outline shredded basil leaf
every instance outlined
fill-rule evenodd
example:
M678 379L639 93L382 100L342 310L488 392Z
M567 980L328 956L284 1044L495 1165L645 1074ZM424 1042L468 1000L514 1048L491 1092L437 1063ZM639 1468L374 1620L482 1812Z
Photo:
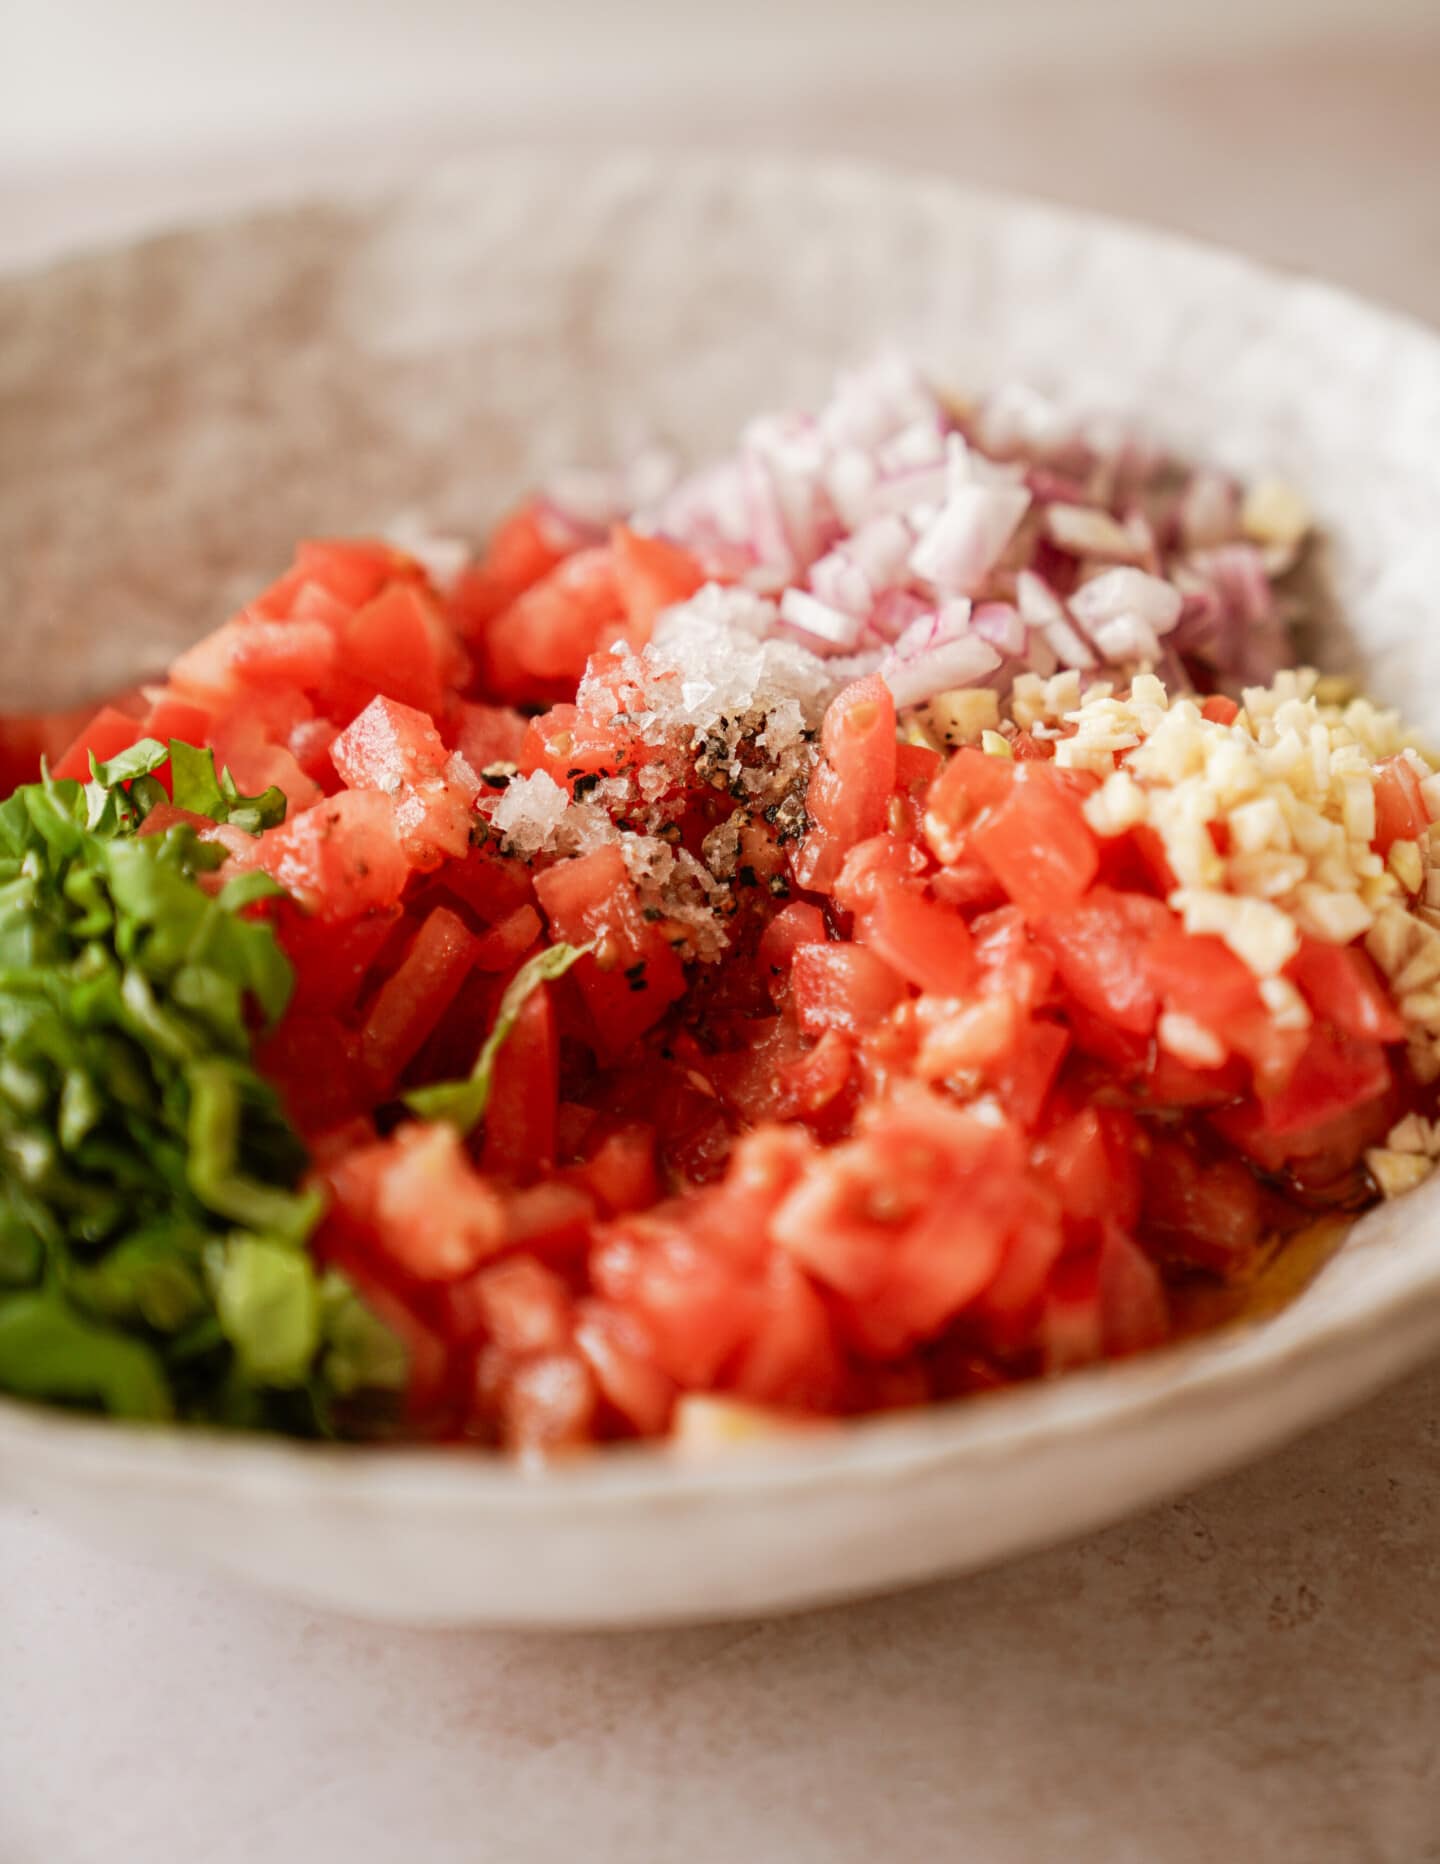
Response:
M255 796L243 796L227 767L217 777L213 750L193 747L172 739L169 749L173 801L177 806L220 823L231 823L255 835L284 821L286 810L286 796L276 785Z
M501 997L494 1024L481 1048L470 1077L461 1081L435 1084L412 1091L404 1097L407 1108L424 1119L447 1122L467 1136L483 1118L491 1095L496 1058L511 1033L526 1002L537 988L564 975L581 958L593 949L591 943L578 947L562 943L544 949L520 968Z
M186 825L142 836L136 832L163 791L154 773L168 763L179 805L259 832L284 817L282 793L243 798L226 772L217 781L211 752L149 739L103 764L92 758L89 784L43 778L0 803L0 1391L129 1417L332 1432L351 1393L393 1392L404 1349L333 1271L322 1277L304 1246L321 1212L320 1196L303 1188L306 1152L250 1058L254 1029L281 1016L291 995L292 971L267 919L248 910L281 891L266 875L244 874L213 893L202 881L225 857Z

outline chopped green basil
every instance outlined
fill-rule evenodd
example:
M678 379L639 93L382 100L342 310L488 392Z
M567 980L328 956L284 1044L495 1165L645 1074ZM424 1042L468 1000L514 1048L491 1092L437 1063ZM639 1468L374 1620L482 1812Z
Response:
M519 969L502 996L493 1027L486 1038L469 1077L461 1081L433 1084L405 1095L405 1104L422 1118L450 1123L465 1136L482 1120L491 1094L496 1057L509 1037L528 998L544 984L560 977L593 948L589 944L578 947L561 943L543 950Z
M307 1157L276 1096L251 1065L252 1030L284 1013L292 972L267 919L248 910L281 891L266 875L244 874L214 892L203 882L225 856L187 826L137 835L160 787L153 773L168 763L180 806L258 831L284 817L282 793L242 798L227 772L217 781L210 752L148 739L93 769L89 784L43 778L0 803L0 1391L139 1418L333 1430L338 1399L395 1389L404 1349L333 1271L322 1278L304 1246L321 1212L320 1195L301 1186Z

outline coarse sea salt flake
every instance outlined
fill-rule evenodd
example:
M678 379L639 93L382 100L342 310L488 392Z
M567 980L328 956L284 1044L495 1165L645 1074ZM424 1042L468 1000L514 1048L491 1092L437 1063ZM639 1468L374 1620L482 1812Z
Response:
M570 806L569 793L544 771L512 780L490 814L491 824L517 852L536 853L545 848Z

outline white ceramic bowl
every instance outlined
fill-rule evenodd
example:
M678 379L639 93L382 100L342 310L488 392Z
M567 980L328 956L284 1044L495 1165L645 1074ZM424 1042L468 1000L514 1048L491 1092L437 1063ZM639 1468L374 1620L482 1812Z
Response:
M1178 450L1245 472L1276 471L1304 488L1329 535L1338 610L1317 645L1332 666L1359 660L1377 692L1440 725L1440 341L1338 293L1158 235L913 177L847 168L618 157L590 163L520 152L449 170L397 200L316 207L174 237L0 284L0 458L26 460L0 500L0 688L97 687L162 658L280 564L296 534L382 524L406 506L474 534L516 489L563 459L605 460L657 425L694 452L722 443L749 410L815 394L835 368L898 339L956 387L1026 378L1073 404L1108 407ZM686 1464L661 1451L615 1452L537 1475L470 1453L333 1449L108 1426L0 1402L0 1489L98 1537L209 1565L306 1601L410 1623L627 1624L780 1610L972 1567L1095 1526L1256 1454L1357 1399L1440 1343L1440 1182L1368 1217L1307 1292L1278 1318L1091 1374Z

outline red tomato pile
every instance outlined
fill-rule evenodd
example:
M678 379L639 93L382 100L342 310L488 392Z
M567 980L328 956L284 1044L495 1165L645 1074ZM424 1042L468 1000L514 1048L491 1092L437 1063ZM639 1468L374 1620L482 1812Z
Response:
M1023 733L1009 759L965 747L949 757L899 741L890 691L873 675L840 692L824 718L801 835L747 815L720 959L697 959L687 927L646 907L616 842L567 858L520 859L487 829L476 803L540 769L579 798L605 776L660 762L673 841L693 854L736 804L675 745L659 746L574 704L582 673L604 682L616 640L643 646L659 611L697 588L701 570L676 546L617 530L608 543L567 550L528 508L501 527L485 559L442 601L413 561L377 543L306 543L283 580L179 661L142 710L101 712L57 767L73 775L146 734L212 745L245 791L281 786L289 818L259 838L209 826L240 864L267 869L292 896L270 908L297 975L293 1004L258 1056L309 1144L331 1205L317 1242L410 1343L413 1428L531 1451L666 1432L682 1394L715 1393L804 1413L845 1414L942 1398L1143 1349L1168 1337L1176 1278L1244 1275L1264 1238L1314 1210L1367 1198L1360 1155L1403 1109L1399 1019L1363 954L1306 942L1287 972L1315 1013L1309 1029L1277 1029L1248 970L1215 938L1186 936L1164 898L1172 882L1146 830L1100 844L1081 811L1095 778L1059 768ZM403 1117L402 1093L467 1074L518 966L559 940L593 948L565 977L532 993L500 1055L484 1124L471 1136ZM1155 1044L1162 1012L1193 1018L1224 1046L1221 1066L1189 1068ZM1381 798L1379 842L1409 833L1416 803L1398 773Z

